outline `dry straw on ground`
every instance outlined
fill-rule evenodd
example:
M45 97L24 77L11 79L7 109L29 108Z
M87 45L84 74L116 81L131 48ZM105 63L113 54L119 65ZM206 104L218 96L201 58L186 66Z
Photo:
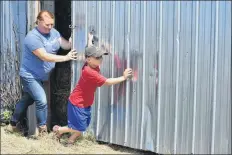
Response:
M134 150L122 147L118 147L110 145L104 144L99 144L95 141L93 137L87 134L78 140L74 146L70 147L66 147L52 139L53 134L51 133L45 137L42 138L38 140L38 139L27 138L16 134L12 134L5 131L3 126L1 126L1 154L136 154L140 153ZM66 138L64 138L61 142L66 140Z

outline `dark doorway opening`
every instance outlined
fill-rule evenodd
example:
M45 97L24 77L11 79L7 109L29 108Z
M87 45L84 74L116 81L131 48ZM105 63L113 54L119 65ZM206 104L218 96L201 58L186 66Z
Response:
M56 124L63 125L61 126L67 125L67 109L66 107L68 99L70 93L71 83L71 62L69 61L67 62L56 63L56 64L55 68L51 74L50 79L50 96L51 100L50 105L50 128L54 126ZM68 40L71 34L71 30L68 25L71 25L71 0L56 0L54 3L55 24L55 28L59 31L62 36L63 37ZM61 49L58 51L58 55L65 55L71 50L65 50Z

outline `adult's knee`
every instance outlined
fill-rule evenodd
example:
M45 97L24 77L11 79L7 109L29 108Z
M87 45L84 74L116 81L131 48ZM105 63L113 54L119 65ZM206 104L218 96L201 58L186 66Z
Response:
M47 101L46 97L42 97L44 98L40 98L39 100L35 101L36 105L36 109L39 110L43 110L47 108Z

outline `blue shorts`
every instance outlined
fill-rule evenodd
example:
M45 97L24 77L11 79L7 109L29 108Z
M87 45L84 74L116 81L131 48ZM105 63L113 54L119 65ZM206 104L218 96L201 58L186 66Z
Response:
M80 108L74 105L69 101L68 102L67 113L68 123L68 127L72 129L77 130L82 132L86 131L86 130L90 123L91 119L91 106L86 108Z

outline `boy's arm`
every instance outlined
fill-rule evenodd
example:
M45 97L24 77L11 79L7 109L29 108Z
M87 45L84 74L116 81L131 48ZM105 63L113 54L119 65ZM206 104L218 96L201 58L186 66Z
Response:
M108 85L108 86L120 83L126 80L127 79L123 76L116 78L108 78L104 84L104 85Z
M128 68L124 71L123 76L116 78L108 78L103 85L108 85L108 86L120 83L124 81L131 76L132 76L132 69L130 68Z

